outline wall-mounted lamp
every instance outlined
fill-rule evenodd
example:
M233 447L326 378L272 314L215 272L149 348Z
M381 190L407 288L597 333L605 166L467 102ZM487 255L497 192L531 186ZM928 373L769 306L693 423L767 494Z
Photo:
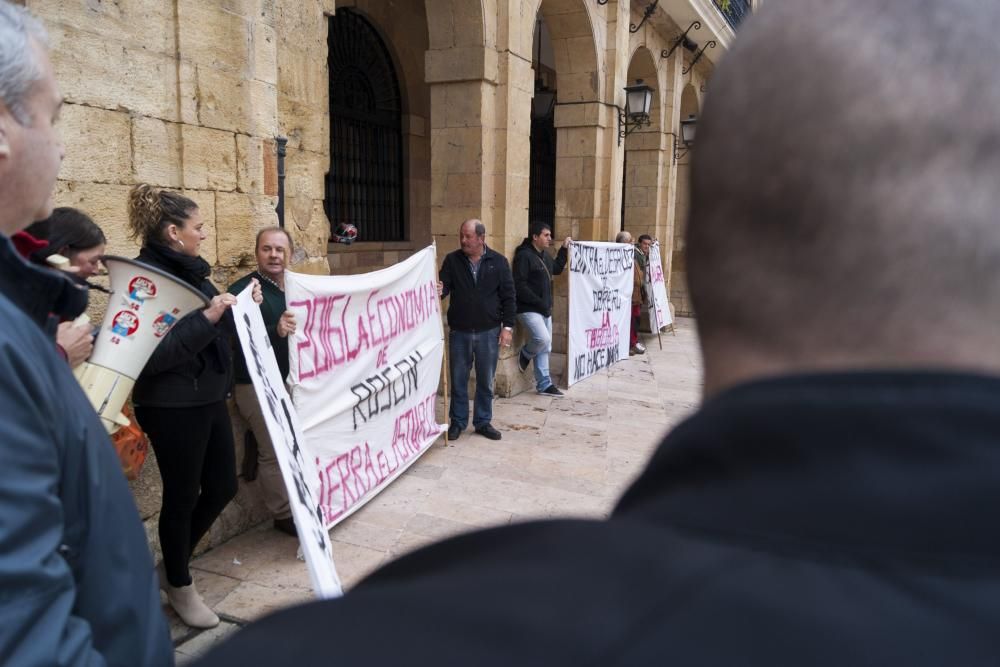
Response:
M697 43L688 38L688 34L692 29L697 30L701 28L702 24L696 20L676 39L669 50L665 49L661 51L661 58L669 58L676 49L682 45L687 49L692 51L697 49Z
M713 48L717 45L715 40L711 40L707 42L695 56L690 65L682 70L682 75L688 74L694 67L704 54L705 50L708 48Z
M642 20L637 24L630 23L629 29L630 33L636 33L656 9L659 0L653 0L653 2L645 9ZM600 0L598 0L598 1L600 5Z
M653 88L643 83L642 79L637 79L634 85L625 87L626 97L626 111L619 110L618 125L618 145L621 145L622 140L628 135L640 127L650 125L651 121L650 116Z
M680 131L679 135L671 133L674 141L674 152L673 159L675 164L687 154L694 146L697 121L697 117L693 114L680 121Z

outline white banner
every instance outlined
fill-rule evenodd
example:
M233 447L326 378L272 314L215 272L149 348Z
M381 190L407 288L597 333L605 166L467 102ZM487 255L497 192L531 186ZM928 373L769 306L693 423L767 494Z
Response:
M444 338L434 248L430 246L402 263L368 274L341 276L314 276L286 272L286 306L296 314L297 332L289 338L290 364L289 380L295 405L303 419L309 455L317 462L319 475L319 499L326 525L334 526L381 491L422 455L447 427L436 422L435 407L443 355Z
M239 294L233 310L238 335L251 378L275 452L290 501L290 506L313 587L319 598L339 597L342 593L342 586L334 566L329 536L324 524L318 501L318 474L314 460L305 449L305 436L281 376L259 307L252 299L252 288L248 287Z
M651 330L655 333L671 325L672 321L667 294L660 252L659 242L654 242L651 247L647 264L646 278L650 324Z
M574 242L570 247L568 372L568 384L571 385L628 356L633 282L634 251L632 245L606 242Z

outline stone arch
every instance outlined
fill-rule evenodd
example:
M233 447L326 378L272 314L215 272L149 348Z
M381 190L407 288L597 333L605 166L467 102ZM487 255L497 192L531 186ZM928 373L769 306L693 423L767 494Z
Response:
M511 51L531 63L535 21L540 16L543 20L551 41L556 87L555 129L557 151L555 183L555 225L559 237L571 235L577 238L596 238L603 235L598 230L607 185L603 182L606 171L607 149L602 140L604 111L600 101L604 93L602 58L603 29L594 3L587 0L521 0L520 32L512 37ZM509 118L508 132L530 134L530 104L518 104ZM508 163L507 169L518 173L528 174L528 155L526 150L516 163Z
M686 280L685 238L690 198L689 158L686 156L678 161L676 169L676 196L675 200L673 248L670 271L670 300L674 307L677 315L689 316L693 314L689 299ZM682 90L680 98L679 119L685 119L692 115L698 115L700 107L698 89L691 83L687 83ZM674 132L680 132L677 127Z
M330 269L338 273L360 272L377 268L405 257L409 250L430 243L430 141L428 129L431 113L431 95L425 74L425 54L428 50L430 26L424 3L409 3L391 8L381 0L348 0L338 3L336 15L346 10L364 18L380 37L392 62L398 82L401 106L401 133L402 153L400 166L404 186L403 203L403 232L394 239L374 242L365 238L365 231L359 227L360 241L351 246L331 243L329 257ZM330 147L334 151L338 140L331 122ZM334 226L340 220L330 220Z
M630 86L640 79L654 89L650 111L650 125L636 129L624 139L622 191L621 196L621 228L632 232L634 237L645 232L655 236L660 209L660 187L663 164L662 103L663 98L655 56L646 46L640 45L633 53L627 72L627 81Z
M495 0L424 0L429 32L429 50L440 50L467 47L496 46L496 13Z
M682 91L680 103L680 118L685 119L692 115L697 116L700 108L699 92L692 83L688 83L684 87Z
M521 35L527 35L526 44L521 43L521 53L530 56L534 23L538 14L542 15L552 40L556 71L560 81L559 102L583 102L603 99L603 77L599 63L596 24L593 5L585 0L524 0L522 18Z

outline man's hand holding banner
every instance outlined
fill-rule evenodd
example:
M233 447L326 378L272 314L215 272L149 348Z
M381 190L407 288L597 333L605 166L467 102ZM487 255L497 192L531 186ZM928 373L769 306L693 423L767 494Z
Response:
M274 448L288 493L291 509L314 590L320 598L336 597L342 595L342 587L333 563L330 540L320 512L318 498L318 475L314 459L307 449L305 436L286 390L274 356L259 307L252 299L252 288L248 287L238 295L236 304L233 309L238 334L251 378Z

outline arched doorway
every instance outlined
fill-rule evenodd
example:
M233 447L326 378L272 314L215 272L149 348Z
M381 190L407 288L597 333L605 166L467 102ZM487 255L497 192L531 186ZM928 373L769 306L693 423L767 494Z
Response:
M551 38L543 17L538 14L534 37L532 66L534 73L534 94L531 111L529 200L528 222L542 221L549 225L556 237L555 212L556 170L557 140L555 124L555 104L557 97L556 73Z
M662 113L660 100L662 96L655 62L652 53L645 47L639 47L635 52L629 65L627 79L630 84L641 81L652 87L653 91L649 115L651 124L636 129L624 138L623 171L621 200L621 229L630 231L634 237L645 233L655 237L660 208L660 188L663 156Z
M674 217L674 242L670 272L670 299L677 315L690 316L694 314L689 300L686 279L685 245L684 240L689 209L689 158L689 154L678 161L676 168L676 195ZM699 114L699 104L698 93L694 85L689 83L683 88L680 103L680 119L686 119Z
M607 225L606 195L608 185L603 176L607 171L610 158L602 144L604 136L602 96L605 76L598 64L599 49L594 34L594 15L600 11L586 0L522 0L524 27L532 30L539 18L551 44L552 83L558 87L558 97L554 113L554 123L558 156L556 163L554 227L558 229L557 237L571 236L583 239L604 238ZM542 44L541 63L546 66L546 43Z
M402 109L399 81L386 45L372 25L360 13L344 8L329 18L328 47L330 125L330 170L327 175L324 208L332 227L344 222L355 224L363 241L396 241L405 239L402 134Z

